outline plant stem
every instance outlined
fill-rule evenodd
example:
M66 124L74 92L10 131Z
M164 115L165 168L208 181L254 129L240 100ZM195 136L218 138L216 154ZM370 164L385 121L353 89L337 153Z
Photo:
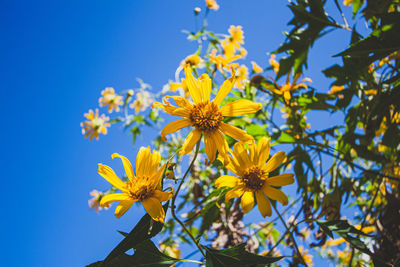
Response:
M281 221L286 229L287 232L289 233L292 240L296 249L298 256L302 262L306 267L308 266L304 260L304 259L300 252L294 237L288 226L286 224L282 217L275 206L276 205L272 205L275 211L278 215Z
M186 177L189 173L193 166L198 154L201 140L199 140L196 145L195 153L193 158L188 168L183 176L179 185L172 199L171 208L171 213L174 219L180 224L182 228L198 248L205 259L206 255L200 245L181 220L179 220L175 213L175 202L179 192L183 184Z

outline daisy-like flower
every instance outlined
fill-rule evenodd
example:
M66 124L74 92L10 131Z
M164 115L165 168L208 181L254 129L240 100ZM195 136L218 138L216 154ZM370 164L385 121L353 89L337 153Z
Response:
M103 96L99 98L99 103L100 107L103 107L108 105L108 112L110 113L114 110L117 112L119 112L121 104L122 106L123 104L122 96L119 95L115 93L114 89L111 87L107 87L101 93L102 95Z
M106 206L113 202L120 201L115 211L115 216L119 218L131 207L133 203L138 202L142 203L148 214L155 220L160 222L164 222L165 212L160 202L168 201L173 195L173 191L167 192L161 191L161 180L165 165L159 168L161 157L160 153L156 151L151 152L150 147L141 147L137 155L136 162L136 177L130 162L127 158L116 153L112 154L112 158L118 157L122 160L125 171L128 178L128 182L123 182L115 173L111 168L103 164L99 164L98 169L98 173L115 187L123 192L121 193L116 193L103 196L100 202L101 206Z
M241 65L237 70L236 81L236 87L242 90L246 87L245 86L246 82L248 82L248 77L249 73L248 69L245 65Z
M219 7L218 3L214 0L205 0L207 8L210 9L212 9L216 11L220 8Z
M91 108L88 113L84 114L85 118L86 116L87 121L81 122L80 126L82 127L82 133L86 139L88 136L91 141L95 136L97 141L100 133L105 134L107 134L107 129L110 125L110 123L108 123L109 119L104 113L100 117L98 109L95 110L95 114Z
M255 73L262 73L263 71L263 70L256 62L252 61L251 60L252 67L252 71Z
M181 66L184 67L186 65L190 65L192 67L199 67L203 65L203 61L200 56L196 55L197 54L193 54L188 56L181 62Z
M209 55L210 62L212 62L219 71L224 74L224 70L229 69L236 63L232 63L235 61L243 57L240 55L229 54L229 56L226 52L224 55L217 55L217 51L216 49L212 49L210 54Z
M305 78L302 80L297 84L298 79L299 79L302 74L300 73L296 74L292 82L290 82L290 71L287 75L285 84L281 85L281 86L277 84L277 83L274 79L273 81L276 87L277 88L271 87L266 88L268 89L275 93L279 95L283 95L284 101L285 99L286 104L289 104L292 95L291 95L293 91L297 90L299 88L303 88L307 89L309 87L304 83L306 82L310 82L311 84L312 80L309 78Z
M232 187L232 190L228 191L225 196L226 201L236 198L241 198L241 206L244 213L247 213L254 207L256 198L258 209L263 217L272 215L272 211L269 199L277 200L283 205L288 205L288 198L283 192L275 188L294 183L293 174L283 174L269 178L269 173L273 171L283 162L286 157L284 152L278 152L268 160L270 149L270 140L265 137L260 140L258 144L250 143L248 151L244 144L239 142L234 145L234 148L228 164L225 167L237 176L224 175L218 178L215 183L218 188L225 187Z
M101 199L104 195L104 193L97 190L92 190L90 193L90 194L92 197L92 198L88 200L88 204L91 210L92 209L96 209L96 212L99 212L103 207L100 206L100 203ZM109 205L108 205L103 208L106 210L109 208Z
M261 103L255 103L249 100L241 99L220 107L221 102L230 92L235 82L235 78L232 77L225 81L219 90L214 100L210 101L210 97L212 86L211 80L207 74L203 74L199 79L195 79L192 74L190 66L186 65L184 69L189 92L194 103L182 97L176 96L166 96L163 104L159 102L154 102L153 107L161 107L170 115L182 117L183 118L172 122L166 125L161 132L162 139L166 141L166 135L173 133L180 129L191 126L194 128L187 137L179 155L189 154L192 151L194 146L200 139L203 134L207 157L210 163L214 161L216 156L217 151L227 159L229 147L222 133L224 133L239 141L245 142L254 140L254 138L242 130L223 122L224 117L240 116L257 112L261 107ZM171 105L168 100L171 97L179 107Z
M145 111L153 102L153 97L150 92L146 91L143 90L143 91L136 93L136 99L128 106L133 109L134 109L136 114L140 112Z

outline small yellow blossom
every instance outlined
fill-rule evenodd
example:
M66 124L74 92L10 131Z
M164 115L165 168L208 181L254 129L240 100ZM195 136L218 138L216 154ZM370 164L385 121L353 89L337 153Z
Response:
M81 122L82 132L85 138L89 137L89 140L92 140L94 136L98 141L99 136L100 132L102 134L107 134L107 129L110 125L110 123L108 123L109 119L104 113L100 117L98 109L95 110L95 114L91 108L88 113L84 114L85 118L86 116L87 121Z
M236 74L237 72L236 78L236 82L235 86L240 89L243 90L245 87L246 82L248 82L248 74L249 76L248 68L244 65L242 65L237 69Z
M103 196L100 202L101 206L106 206L113 202L120 201L115 211L115 216L119 218L136 202L142 203L148 214L155 220L160 222L164 222L165 212L160 202L168 201L173 195L173 191L165 192L161 191L161 179L165 168L165 164L159 168L161 157L160 153L156 151L151 152L150 147L141 147L137 155L136 162L136 177L129 159L116 153L112 154L112 158L119 157L122 161L128 180L127 182L123 182L110 167L102 164L98 164L98 173L115 187L123 192L121 193L116 193Z
M143 89L143 91L136 93L136 98L133 102L129 107L135 110L135 113L143 112L144 111L152 104L154 100L151 94L147 91L144 91Z
M88 200L88 204L91 210L92 209L96 208L96 212L98 212L104 207L100 206L100 203L101 199L104 195L104 193L100 192L97 190L92 190L90 193L90 194L92 197L92 198ZM106 210L109 208L109 204L108 206L104 206L105 211Z
M353 0L344 0L343 3L345 6L350 6L353 2Z
M108 112L110 113L114 110L117 112L121 111L120 110L120 106L124 104L123 103L122 96L119 95L115 93L114 89L111 87L107 87L101 92L102 96L99 100L99 103L100 107L103 107L108 105Z
M217 11L219 8L219 7L218 3L214 0L205 0L207 8L210 9Z
M183 90L185 98L188 98L190 96L186 81L186 79L182 78L181 81L181 83L171 83L169 86L169 90L173 92L176 92L180 87Z
M178 258L178 260L181 256L181 250L179 249L177 244L173 244L172 246L168 246L164 244L161 244L160 247L161 251L169 256L174 258Z
M255 73L262 73L263 71L263 70L256 62L252 61L251 60L252 67L252 71Z
M203 61L200 56L196 55L197 54L193 54L188 56L181 62L181 65L182 67L186 65L190 65L190 66L195 68L196 67L200 67L203 62Z
M304 78L304 79L299 82L301 83L296 84L298 79L299 79L302 74L300 73L296 74L292 82L290 82L290 71L287 75L285 84L281 85L280 87L275 80L273 80L275 84L276 88L272 87L268 87L268 89L275 93L279 95L283 95L284 101L285 99L286 104L289 104L291 97L291 93L299 88L303 88L307 89L309 87L304 83L306 82L310 82L311 84L312 80L309 78Z
M365 95L370 96L378 95L377 94L377 90L373 89L369 89L371 90L366 90L364 91Z
M299 251L302 256L304 260L307 265L307 266L312 267L313 265L313 256L308 253L308 250L306 250L301 246L299 246Z
M213 101L209 101L212 87L211 78L206 74L201 75L198 79L194 79L190 66L186 65L184 69L189 92L194 102L193 104L185 98L177 96L165 96L163 103L155 102L152 107L162 107L169 115L183 117L166 125L161 132L162 139L166 141L166 135L173 133L183 128L191 126L195 128L189 134L179 154L182 155L190 153L203 134L205 145L206 153L210 163L214 161L216 156L217 151L227 159L229 147L222 133L226 134L237 140L245 142L255 139L242 130L223 122L224 117L231 117L240 116L257 112L261 108L261 104L253 102L249 100L241 99L220 107L221 102L229 93L235 83L235 77L232 77L224 82ZM171 105L168 100L172 98L179 107Z
M217 51L216 49L212 49L210 55L209 54L210 62L214 64L215 64L216 68L222 73L224 73L224 70L229 69L232 67L233 61L235 61L243 57L240 55L233 55L228 57L225 55L217 55Z
M229 162L225 167L237 176L224 175L218 178L215 183L218 188L225 187L232 187L232 190L228 191L225 196L226 201L236 198L241 198L241 206L244 213L247 213L254 207L256 198L258 209L263 217L272 215L272 211L269 199L277 200L283 205L288 205L288 198L281 190L274 188L294 183L293 174L287 174L287 173L272 177L268 175L273 171L283 162L286 157L284 152L278 152L267 161L270 151L270 140L264 137L256 144L250 142L248 150L242 142L236 143L232 152L233 158L230 155Z
M269 62L273 69L276 75L279 71L280 66L279 62L278 62L275 60L276 56L275 54L271 54L269 61Z

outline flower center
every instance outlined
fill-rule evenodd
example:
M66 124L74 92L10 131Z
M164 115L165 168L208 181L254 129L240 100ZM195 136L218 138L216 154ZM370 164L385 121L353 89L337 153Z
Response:
M154 192L154 188L150 185L142 184L134 184L130 181L129 181L125 184L127 185L128 193L131 197L139 202L141 202L153 196Z
M248 170L241 178L246 187L252 190L257 191L261 189L264 185L265 184L265 180L264 175L265 177L265 172L261 170L258 166L254 166L248 169Z
M194 105L191 113L190 118L192 122L195 127L202 131L207 131L211 132L215 130L219 127L223 117L218 107L215 103L211 102L205 102Z

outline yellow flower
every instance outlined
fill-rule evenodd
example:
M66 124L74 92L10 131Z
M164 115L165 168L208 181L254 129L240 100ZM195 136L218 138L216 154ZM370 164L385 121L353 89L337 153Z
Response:
M95 110L95 114L91 108L88 113L84 114L85 118L86 116L87 121L81 122L82 132L83 133L85 138L89 137L89 140L92 140L95 136L97 140L98 139L100 133L105 134L107 134L107 129L110 125L110 123L108 123L109 119L104 113L100 117L98 109Z
M279 95L283 95L284 99L287 104L289 104L291 97L291 92L294 91L299 88L306 88L307 90L308 86L305 83L306 81L311 83L313 81L309 78L305 78L301 80L299 84L296 84L297 80L301 77L301 73L295 75L295 76L292 82L290 82L290 73L288 73L287 76L285 84L281 86L278 85L274 79L275 86L278 88L268 87L268 89Z
M243 90L245 88L245 84L248 80L248 77L249 73L247 68L245 65L241 65L237 70L236 80L236 84L234 85L238 86L236 87Z
M255 73L262 73L263 71L263 70L256 62L252 61L251 60L252 67L252 71Z
M183 146L179 154L182 155L190 153L195 145L200 139L203 134L204 137L206 153L210 163L214 161L216 156L217 151L227 158L228 145L222 133L226 134L237 140L244 142L253 140L253 137L249 135L244 131L223 122L224 117L240 116L257 112L261 108L261 104L253 102L249 100L241 99L220 107L221 102L230 92L235 81L234 76L225 81L219 90L214 100L210 101L210 97L212 86L211 80L207 74L203 74L199 79L195 79L192 74L190 66L184 66L185 74L189 92L194 103L182 97L176 96L165 96L163 104L159 102L154 102L153 107L161 107L169 114L175 116L183 117L183 118L172 122L166 125L161 132L162 139L166 140L165 136L183 128L191 126L194 128L187 137ZM171 105L168 101L169 97L174 100L178 107Z
M377 90L373 89L369 89L371 90L367 90L363 91L365 92L365 95L369 96L373 95L377 95Z
M244 36L242 28L242 26L237 26L231 25L228 31L230 33L230 37L229 38L230 42L234 44L236 48L239 48L241 44L244 44Z
M133 102L129 107L135 110L135 113L138 113L146 110L153 102L153 98L151 94L147 91L141 91L136 94L136 98Z
M182 88L182 89L184 92L185 98L188 98L190 96L186 81L183 77L181 80L181 83L171 83L169 89L170 91L175 92L176 92L178 88Z
M311 267L313 266L313 256L309 254L308 255L308 250L303 250L305 249L301 246L299 246L299 251L303 258L306 264Z
M92 198L88 200L88 204L91 210L92 209L96 208L96 212L99 212L103 207L100 206L100 202L102 197L104 196L104 193L100 192L97 190L92 190L90 193L90 194L92 197ZM105 206L104 208L106 211L109 207L109 204L108 206Z
M173 244L172 246L164 245L166 244L161 244L160 247L161 251L171 257L176 258L180 258L181 252L181 250L179 249L177 244Z
M115 187L122 191L122 193L109 194L103 197L100 202L101 206L106 206L113 202L120 201L115 211L115 216L119 218L136 202L141 202L149 215L155 220L160 222L164 222L165 212L160 202L168 201L173 196L173 192L161 192L161 180L165 165L159 168L161 157L160 153L155 151L151 152L150 147L141 147L137 155L136 162L136 178L132 166L128 159L116 153L112 154L112 158L118 157L121 158L128 180L127 182L123 182L115 173L111 168L103 164L99 164L98 169L98 173Z
M181 62L181 66L184 67L186 65L190 65L192 67L199 67L203 62L199 55L193 54L188 56Z
M101 92L102 96L103 97L99 98L99 103L100 107L103 107L108 105L108 112L110 113L114 110L117 112L119 112L120 108L119 106L123 105L123 103L122 96L115 94L115 92L113 88L111 87L107 87Z
M279 72L280 65L279 62L278 62L275 60L276 56L275 54L271 54L269 61L269 62L273 69L276 74Z
M286 157L284 152L278 152L268 160L270 149L270 140L265 137L263 137L258 144L252 143L249 144L249 149L247 150L244 144L239 142L235 144L232 154L226 168L238 176L238 177L227 175L222 176L217 179L215 183L218 188L226 186L234 188L225 195L226 202L233 198L241 197L241 206L244 213L248 213L253 207L255 203L254 198L254 194L260 212L263 217L272 215L269 199L277 200L284 205L288 205L288 198L283 192L275 188L294 183L293 174L283 174L269 178L269 173L273 171L283 162Z
M224 69L230 69L233 63L232 62L237 60L241 58L243 56L239 55L232 55L234 54L227 56L226 53L223 57L223 55L216 55L217 51L216 49L212 49L210 55L209 54L210 62L212 62L221 73L224 73Z
M212 9L216 11L220 8L219 7L218 3L214 0L205 0L207 8L210 9Z
M344 0L343 3L345 6L348 6L352 4L353 2L353 0Z

